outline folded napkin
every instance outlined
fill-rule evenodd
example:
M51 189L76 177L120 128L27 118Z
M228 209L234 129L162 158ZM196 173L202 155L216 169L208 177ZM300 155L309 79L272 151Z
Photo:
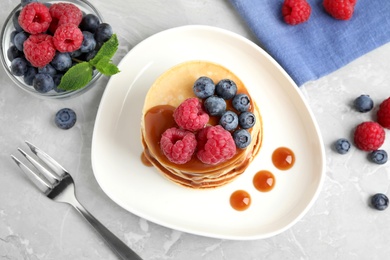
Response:
M317 79L334 71L366 53L390 41L390 0L357 0L353 17L349 20L344 21L335 19L326 13L322 5L323 0L308 0L312 10L309 20L304 23L293 26L286 24L283 20L281 12L282 0L230 0L233 5L258 39L260 44L287 72L299 86L308 81Z

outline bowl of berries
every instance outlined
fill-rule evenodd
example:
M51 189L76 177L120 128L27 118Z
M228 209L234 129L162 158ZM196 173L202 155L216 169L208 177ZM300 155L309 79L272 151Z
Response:
M118 40L110 24L104 22L100 13L92 4L85 0L63 0L59 1L45 0L21 0L20 4L15 7L5 21L1 33L2 42L0 50L3 67L16 86L30 93L35 96L53 99L60 99L72 97L82 93L91 88L96 81L103 75L110 76L120 72L111 60L119 46Z

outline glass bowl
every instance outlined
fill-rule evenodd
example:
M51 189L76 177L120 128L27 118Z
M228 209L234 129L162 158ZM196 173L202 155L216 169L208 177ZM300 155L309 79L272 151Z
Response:
M1 31L1 61L4 68L6 72L13 82L21 89L35 96L44 98L53 99L61 99L73 97L85 92L91 88L96 81L100 78L102 74L95 69L91 80L88 84L81 88L76 90L70 91L56 92L55 90L51 90L45 93L41 93L35 90L33 86L29 85L24 82L23 76L15 76L11 71L11 62L8 58L7 52L9 48L13 45L11 42L11 35L15 28L13 24L13 17L17 11L23 9L19 3L12 11L5 21L3 27ZM85 0L63 0L59 1L47 0L41 0L38 2L51 4L58 3L71 3L75 5L80 8L83 13L83 15L91 13L96 15L99 18L100 22L103 22L103 18L97 9L89 2Z

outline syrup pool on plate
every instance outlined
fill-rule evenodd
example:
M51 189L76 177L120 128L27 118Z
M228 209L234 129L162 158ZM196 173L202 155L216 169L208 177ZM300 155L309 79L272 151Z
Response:
M275 167L279 169L280 170L287 170L291 168L294 165L295 161L295 155L292 150L286 147L279 147L273 152L272 157L272 161Z

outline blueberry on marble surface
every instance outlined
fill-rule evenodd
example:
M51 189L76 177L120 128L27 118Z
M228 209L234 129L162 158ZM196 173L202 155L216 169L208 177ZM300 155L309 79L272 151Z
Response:
M373 101L370 97L369 95L361 95L355 99L354 102L354 106L357 111L364 113L371 111L374 105Z
M60 128L66 130L72 128L75 124L77 120L77 118L76 114L73 109L67 108L63 108L58 111L55 116L55 124Z
M369 155L371 161L377 164L385 164L387 162L388 158L387 152L384 150L376 150L372 152Z
M377 193L371 197L371 203L372 207L378 210L384 210L388 207L389 201L388 197L384 194L380 193Z
M339 138L341 139L336 140L335 144L334 142L334 147L336 151L340 154L345 154L350 150L351 146L351 144L348 139L343 138Z

